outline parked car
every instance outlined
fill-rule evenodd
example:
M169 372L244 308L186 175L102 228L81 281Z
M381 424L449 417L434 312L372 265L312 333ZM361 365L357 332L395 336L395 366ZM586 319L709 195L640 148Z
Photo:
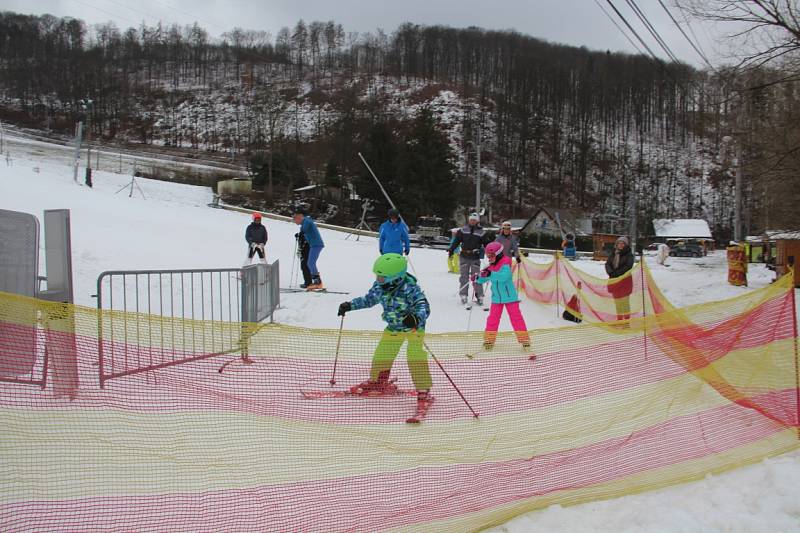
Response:
M669 255L673 257L702 257L704 254L703 248L698 242L680 242L671 247Z

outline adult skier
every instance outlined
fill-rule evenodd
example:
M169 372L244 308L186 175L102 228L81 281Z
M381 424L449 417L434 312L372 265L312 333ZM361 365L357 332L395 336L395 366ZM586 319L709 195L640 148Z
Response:
M495 343L502 313L505 307L519 343L527 350L530 346L530 339L524 319L519 308L520 300L515 286L513 282L511 258L504 255L502 244L496 241L486 245L486 256L489 261L487 268L483 269L475 281L480 285L487 282L492 282L492 303L489 315L487 319L484 335L484 349L492 349Z
M487 236L484 229L479 224L480 216L476 213L471 213L467 225L459 229L447 252L449 257L453 255L456 248L461 247L459 262L460 275L459 280L461 303L468 307L472 307L468 300L470 280L473 274L477 275L480 270L480 262L483 255ZM479 283L475 288L475 297L479 306L483 306L483 288Z
M338 315L343 316L349 311L367 308L380 304L384 307L382 317L387 325L373 355L370 379L350 388L352 394L368 396L390 395L397 393L397 388L389 378L392 365L403 344L407 341L407 363L417 394L416 414L408 422L419 422L424 417L433 401L430 390L432 384L427 357L423 344L425 325L430 313L430 306L415 277L407 272L407 259L400 254L388 253L378 258L372 267L376 280L366 295L340 304Z
M614 251L608 258L605 265L606 272L611 280L621 277L633 268L634 264L634 257L630 247L628 237L624 236L620 236L616 241ZM630 319L630 310L629 297L633 289L633 283L632 279L629 275L626 279L610 283L609 286L609 292L613 295L617 314L616 320L626 320Z
M297 252L300 259L300 266L304 282L299 287L303 289L307 289L311 285L313 280L308 265L308 258L310 247L307 241L302 233L299 232L294 235L297 241Z
M380 227L379 232L379 250L381 254L392 253L403 255L409 255L410 251L410 242L408 228L404 221L400 219L400 214L397 209L391 208L388 212L389 220L385 221Z
M293 219L296 224L300 226L299 234L305 239L309 247L306 264L312 279L311 284L306 287L307 290L319 290L324 288L317 266L317 262L324 245L321 235L313 219L301 208L297 207L294 212Z
M496 236L495 241L500 243L503 248L503 255L508 258L513 258L519 264L521 260L519 249L519 240L517 236L513 235L511 221L506 221L502 223L500 233Z
M257 253L260 259L265 261L265 248L268 238L268 234L265 226L261 222L261 214L256 212L252 214L252 221L246 229L245 236L246 241L249 247L247 264L251 263L254 256Z

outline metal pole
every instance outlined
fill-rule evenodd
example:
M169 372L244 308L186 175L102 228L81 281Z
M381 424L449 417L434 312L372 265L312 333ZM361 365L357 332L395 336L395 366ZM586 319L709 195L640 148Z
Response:
M734 239L737 243L742 241L741 226L742 186L742 150L741 135L740 138L736 140L736 150L737 162L735 178L735 194L734 217Z
M556 310L557 308L556 318L560 317L560 306L559 308L560 300L559 275L560 263L559 265L560 256L560 252L556 251L555 255L554 262L556 269L556 295L555 293L556 301Z
M329 382L332 386L336 384L335 378L338 361L342 332L345 315L344 314L341 316L340 327L338 333L334 364L331 378Z
M476 213L480 214L481 196L481 192L480 188L481 184L481 134L480 125L477 126L476 147L475 145L477 158L476 167Z
M796 387L796 402L797 428L797 436L800 441L800 362L798 359L798 328L796 302L796 291L794 279L794 263L793 261L789 272L791 275L791 282L790 286L791 294L793 325L793 337L795 361Z
M645 265L644 260L643 249L640 253L640 274L641 280L642 300L643 310L642 308L643 318L643 334L644 348L645 360L647 360L648 356L647 330L646 317L646 308L645 285Z
M395 205L392 201L388 194L375 174L363 156L359 151L358 155L361 159L378 185L383 194L392 208L396 209Z
M430 349L426 342L423 340L423 345L447 378L453 387L470 410L475 418L479 417L478 413L474 410L450 376L446 371L438 359L435 355Z
M80 159L80 153L82 137L82 122L78 122L76 127L75 144L75 153L74 168L74 172L73 176L75 183L78 183L78 170Z

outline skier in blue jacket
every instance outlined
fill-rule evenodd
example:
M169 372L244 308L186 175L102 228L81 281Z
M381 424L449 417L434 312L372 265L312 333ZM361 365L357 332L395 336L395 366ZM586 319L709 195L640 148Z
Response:
M392 207L388 212L389 220L385 221L380 227L379 232L379 250L382 255L388 253L394 253L402 255L408 255L410 251L410 242L408 228L404 221L400 217L399 211Z
M307 215L301 207L295 209L293 217L294 222L300 226L299 234L305 239L309 247L308 256L306 263L312 278L312 284L307 287L307 290L318 290L324 288L317 267L317 261L321 252L324 247L324 243L317 227L313 219Z

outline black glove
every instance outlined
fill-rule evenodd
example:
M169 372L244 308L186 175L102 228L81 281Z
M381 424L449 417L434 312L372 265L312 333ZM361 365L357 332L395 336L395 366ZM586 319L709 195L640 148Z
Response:
M448 257L452 257L454 253L454 251L452 250L448 250Z
M340 304L337 316L344 316L347 312L352 310L352 306L351 302L347 301Z
M420 321L416 315L411 314L407 314L403 320L403 325L411 329L416 329Z
M295 239L298 239L300 234L299 232L294 234Z
M516 257L516 261L518 264L521 263L521 258L522 257L518 256Z

